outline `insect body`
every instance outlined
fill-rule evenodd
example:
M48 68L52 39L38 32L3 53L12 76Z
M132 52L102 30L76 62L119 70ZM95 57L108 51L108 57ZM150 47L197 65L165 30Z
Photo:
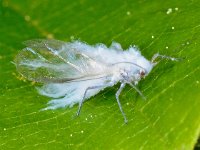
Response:
M120 44L113 42L109 48L102 44L91 46L85 43L78 41L68 42L70 43L54 40L33 40L25 42L26 46L15 58L15 63L18 71L29 80L44 83L42 87L38 88L39 93L46 96L55 98L48 103L50 105L43 110L54 109L61 107L70 106L70 107L79 102L79 107L77 113L79 116L83 102L90 97L95 95L100 91L107 87L111 87L120 81L121 84L119 89L116 93L116 100L126 123L127 121L125 114L120 103L119 96L126 84L132 86L143 98L144 96L136 86L136 85L141 79L148 75L152 68L156 65L155 61L158 57L171 59L172 60L176 60L173 58L156 54L153 57L151 61L149 61L144 57L141 54L135 47L131 47L125 51L123 51Z

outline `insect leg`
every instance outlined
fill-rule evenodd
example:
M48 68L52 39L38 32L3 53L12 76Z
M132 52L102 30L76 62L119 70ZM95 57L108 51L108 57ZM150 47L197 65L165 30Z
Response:
M124 118L124 122L127 123L128 121L124 112L121 105L119 98L119 96L124 87L125 87L126 83L121 83L120 87L116 93L116 99L121 112Z
M156 59L161 58L162 59L166 59L174 61L178 61L179 59L180 58L175 58L168 56L158 54L160 53L155 53L157 54L154 54L151 60L152 63L156 64Z
M133 88L140 94L142 98L146 100L146 98L143 94L136 86L129 82L127 83Z
M82 99L79 103L78 111L77 112L77 116L79 116L83 103L86 97L87 92L90 90L99 88L104 87L106 86L104 85L105 86L101 85L99 86L95 86L89 87L85 90L84 95Z

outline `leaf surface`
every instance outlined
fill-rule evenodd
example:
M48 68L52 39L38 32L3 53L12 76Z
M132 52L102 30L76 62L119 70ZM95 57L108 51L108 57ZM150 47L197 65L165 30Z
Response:
M164 1L155 0L151 1L139 0L128 0L124 1L116 0L109 1L105 0L100 1L88 0L73 1L73 0L50 1L44 0L27 1L15 0L2 0L0 6L0 101L0 149L138 149L151 150L149 149L174 150L183 149L188 150L193 148L198 138L200 131L200 113L199 109L200 103L200 66L199 68L200 58L199 50L200 46L200 22L199 18L200 14L200 1L196 0L191 1L187 0L177 1L172 0ZM106 89L85 103L84 104L80 117L74 117L77 110L77 105L72 108L59 109L52 111L38 111L45 107L50 98L45 97L38 94L35 88L35 84L28 82L23 82L23 80L16 71L15 67L11 62L20 50L25 47L20 43L37 38L52 38L65 41L69 41L72 39L79 39L90 44L103 43L109 46L113 40L121 43L124 49L132 45L138 46L145 57L149 59L157 52L166 55L184 59L179 62L161 61L154 69L145 80L141 81L138 86L146 97L146 102L130 87L126 87L120 97L123 108L129 120L127 125L124 124L123 119L115 99L115 93L118 89L119 85Z

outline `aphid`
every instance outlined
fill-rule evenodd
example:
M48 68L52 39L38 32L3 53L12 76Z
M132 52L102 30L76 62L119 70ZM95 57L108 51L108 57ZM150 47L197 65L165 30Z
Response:
M124 52L119 43L113 42L109 48L103 44L99 44L92 46L79 41L68 42L68 43L56 40L31 40L24 43L27 46L17 55L14 61L19 72L20 73L29 80L44 83L42 87L38 88L39 93L46 96L54 98L54 99L50 101L48 107L42 110L55 109L61 107L70 106L71 108L74 104L79 103L77 114L79 116L83 102L107 87L111 87L119 82L121 83L120 87L116 93L116 99L120 110L124 118L125 123L127 123L127 119L120 103L119 96L126 84L130 85L133 88L144 98L145 98L138 88L136 86L141 79L147 76L152 69L157 64L156 61L157 57L175 60L177 59L157 54L153 56L151 62L142 56L139 50L132 46Z

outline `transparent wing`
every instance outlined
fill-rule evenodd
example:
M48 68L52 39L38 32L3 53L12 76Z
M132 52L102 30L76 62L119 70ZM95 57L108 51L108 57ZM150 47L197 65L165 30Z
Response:
M79 79L87 79L91 77L89 76L95 77L101 74L103 68L102 64L100 64L80 51L79 51L78 47L73 48L73 44L67 43L61 41L55 40L32 40L24 42L27 47L22 50L16 57L14 61L16 65L18 71L24 76L30 80L40 82L62 82Z

